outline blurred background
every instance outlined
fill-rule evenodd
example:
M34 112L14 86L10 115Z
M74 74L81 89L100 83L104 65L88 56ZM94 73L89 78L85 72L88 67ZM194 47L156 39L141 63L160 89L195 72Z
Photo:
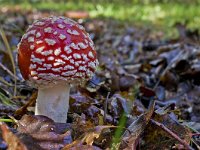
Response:
M1 14L5 13L10 10L10 11L18 9L22 11L39 11L43 13L51 12L52 16L55 12L73 18L109 18L118 20L124 22L129 22L133 24L146 25L152 25L156 26L161 27L166 30L170 28L175 26L177 23L186 25L188 28L195 29L199 28L200 20L200 0L122 0L62 0L0 0L0 4Z

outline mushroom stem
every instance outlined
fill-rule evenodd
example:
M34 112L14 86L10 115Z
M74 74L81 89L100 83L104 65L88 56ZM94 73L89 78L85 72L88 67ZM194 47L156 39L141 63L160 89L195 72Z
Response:
M36 102L35 111L35 115L43 115L48 117L55 121L55 122L66 123L67 118L67 114L69 106L69 99L70 85L68 84L57 84L52 87L46 88L39 88L38 91L38 96Z

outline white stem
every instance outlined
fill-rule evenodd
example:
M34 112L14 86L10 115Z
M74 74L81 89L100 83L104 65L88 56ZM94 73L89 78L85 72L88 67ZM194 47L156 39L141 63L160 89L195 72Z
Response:
M54 120L55 122L66 123L67 118L67 114L69 106L69 99L70 85L68 84L56 84L55 86L48 88L39 88L38 91L38 96L36 101L35 114L36 115L43 115L48 117Z

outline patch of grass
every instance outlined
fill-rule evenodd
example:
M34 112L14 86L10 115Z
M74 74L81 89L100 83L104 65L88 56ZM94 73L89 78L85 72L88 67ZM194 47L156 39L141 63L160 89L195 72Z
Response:
M75 1L68 1L64 2L64 1L59 2L49 1L37 1L35 2L25 1L22 3L16 3L24 9L30 9L47 10L58 11L62 12L72 10L81 10L88 11L91 17L109 17L120 20L125 21L138 22L149 23L165 27L169 27L173 26L175 22L187 23L188 27L193 28L199 28L200 20L200 11L199 6L194 3L178 3L171 1L167 3L150 3L146 4L137 2L130 2L130 3L122 1L118 1L114 3L111 3L107 1L86 1L82 0L77 2ZM14 3L10 3L3 0L1 6L8 6L17 5Z

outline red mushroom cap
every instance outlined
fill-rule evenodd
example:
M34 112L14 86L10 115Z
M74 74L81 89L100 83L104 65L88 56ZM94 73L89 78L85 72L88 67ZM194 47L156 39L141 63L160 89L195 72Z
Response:
M28 28L26 32L23 36L18 46L18 62L20 70L24 79L29 80L38 86L52 84L65 81L69 83L73 80L78 80L89 79L93 74L98 64L96 53L93 42L83 27L74 21L70 19L63 17L49 17L35 22Z

